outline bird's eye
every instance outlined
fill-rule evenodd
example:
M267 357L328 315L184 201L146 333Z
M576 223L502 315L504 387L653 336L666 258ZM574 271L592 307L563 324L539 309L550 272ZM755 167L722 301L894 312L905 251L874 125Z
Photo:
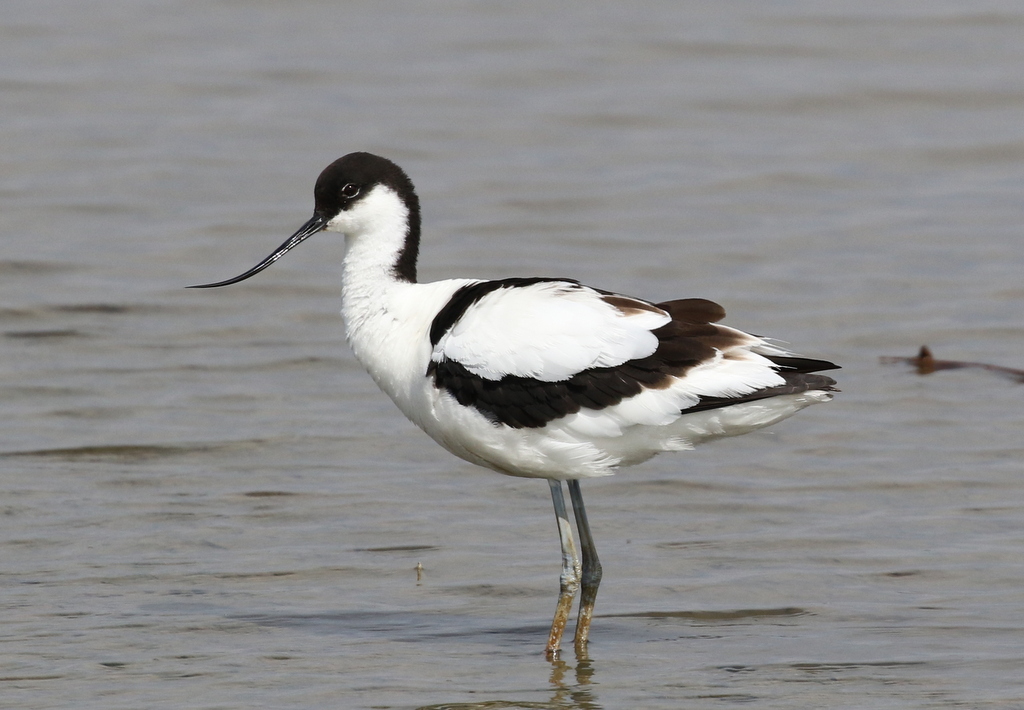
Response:
M353 198L358 195L360 191L360 187L356 184L352 183L349 183L344 185L341 189L341 193L343 197L349 198Z

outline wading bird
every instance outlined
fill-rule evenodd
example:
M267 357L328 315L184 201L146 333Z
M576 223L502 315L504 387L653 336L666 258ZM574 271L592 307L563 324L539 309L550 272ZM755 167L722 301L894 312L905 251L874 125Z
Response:
M563 554L560 592L546 650L549 657L556 657L576 592L581 591L574 643L578 653L585 649L601 572L580 489L580 479L609 475L621 467L638 464L661 452L684 450L706 440L746 433L785 419L808 405L831 400L835 381L816 372L838 367L830 362L797 356L760 337L718 324L726 312L714 302L693 298L656 303L597 289L563 278L454 279L418 284L416 268L420 237L420 207L411 181L402 169L384 158L362 152L346 155L328 166L316 181L314 215L270 256L238 277L196 288L227 286L256 275L307 238L322 231L344 234L347 246L342 268L342 309L348 342L357 358L402 412L439 444L462 459L508 475L548 480ZM582 553L578 555L563 495L563 481L568 487Z

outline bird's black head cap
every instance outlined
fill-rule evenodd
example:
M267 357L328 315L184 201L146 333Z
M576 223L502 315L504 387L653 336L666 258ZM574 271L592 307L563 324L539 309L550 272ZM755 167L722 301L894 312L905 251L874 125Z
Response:
M382 157L367 152L354 152L337 159L321 172L314 189L315 213L328 221L370 192L376 185L382 185L394 191L406 205L408 212L408 228L405 245L395 265L395 272L398 277L409 282L416 282L416 266L420 235L420 212L419 201L410 178L398 165Z

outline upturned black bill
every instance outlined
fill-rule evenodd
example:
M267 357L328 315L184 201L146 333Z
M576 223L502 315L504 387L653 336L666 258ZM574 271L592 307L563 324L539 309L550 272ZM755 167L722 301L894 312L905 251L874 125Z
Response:
M306 239L316 233L323 230L327 224L327 220L321 215L315 214L304 225L270 255L254 267L239 276L219 282L191 286L187 288L211 288L220 287L237 283L247 279L267 268L289 251Z

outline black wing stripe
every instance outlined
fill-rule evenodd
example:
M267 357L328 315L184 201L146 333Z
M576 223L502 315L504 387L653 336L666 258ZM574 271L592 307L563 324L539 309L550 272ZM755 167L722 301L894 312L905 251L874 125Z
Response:
M511 278L478 282L464 286L455 291L449 300L433 319L429 332L431 347L436 346L441 339L465 313L469 308L489 294L497 290L507 288L521 288L544 282L562 282L577 286L580 282L569 279L538 277L530 278Z

